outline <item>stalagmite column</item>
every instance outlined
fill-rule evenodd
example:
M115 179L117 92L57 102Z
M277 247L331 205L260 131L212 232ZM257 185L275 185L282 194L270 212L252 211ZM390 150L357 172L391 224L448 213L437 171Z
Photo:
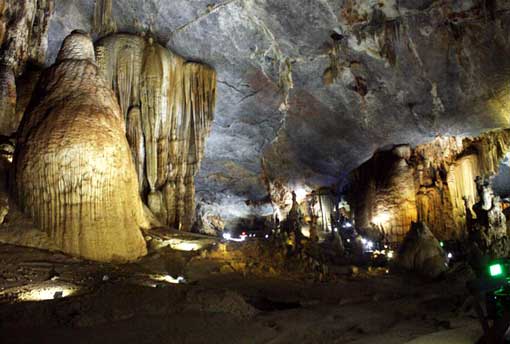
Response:
M55 65L43 73L32 98L31 107L25 115L20 131L19 142L15 154L15 181L19 205L26 214L32 217L37 226L44 230L64 252L90 259L102 261L123 260L133 260L146 254L146 246L140 229L149 226L143 214L143 206L138 192L139 186L134 165L126 135L124 119L114 94L99 72L95 62L93 46L89 36L75 32L65 39Z
M216 74L212 69L202 64L188 62L158 44L150 37L146 39L135 35L117 34L105 38L97 44L96 50L101 71L117 95L123 111L127 111L128 137L134 156L141 188L141 193L152 212L164 223L175 228L186 230L190 229L194 221L195 212L194 189L194 178L199 169L199 165L204 153L205 139L209 133L213 117L216 93ZM139 108L139 113L128 109ZM138 140L143 137L143 144ZM143 145L143 152L139 149Z

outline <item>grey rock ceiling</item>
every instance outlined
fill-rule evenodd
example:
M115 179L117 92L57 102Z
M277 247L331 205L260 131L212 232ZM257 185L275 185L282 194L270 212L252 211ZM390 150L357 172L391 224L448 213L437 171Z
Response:
M218 105L211 135L207 140L205 157L197 180L197 199L203 212L218 213L226 220L270 211L269 205L254 207L246 205L244 201L260 199L267 195L266 177L293 186L329 185L340 180L351 170L370 157L374 151L391 144L424 142L439 134L474 134L491 128L508 127L510 104L510 4L506 1L358 0L113 0L113 16L119 31L132 32L151 30L162 44L188 59L205 62L215 68L218 74ZM48 64L52 62L64 37L74 29L91 30L94 0L56 0L56 9L50 24ZM322 74L331 66L330 47L338 45L338 74L333 83L325 85Z

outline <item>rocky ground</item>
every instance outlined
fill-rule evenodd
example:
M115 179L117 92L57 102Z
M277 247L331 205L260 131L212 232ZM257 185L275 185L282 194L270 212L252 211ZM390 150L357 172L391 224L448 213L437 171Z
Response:
M432 282L381 270L356 269L341 267L330 267L327 281L318 282L317 274L273 271L261 269L255 270L233 264L230 269L225 268L228 258L221 258L221 252L232 252L231 248L221 247L199 252L177 252L169 247L161 248L135 264L121 265L99 264L79 260L55 253L7 245L0 245L0 339L2 343L114 343L355 343L430 343L473 343L481 334L464 287L467 274L460 265L440 281ZM241 263L237 256L246 249L237 246L230 261ZM187 279L185 283L174 284L179 275ZM44 301L35 301L41 297L51 298Z

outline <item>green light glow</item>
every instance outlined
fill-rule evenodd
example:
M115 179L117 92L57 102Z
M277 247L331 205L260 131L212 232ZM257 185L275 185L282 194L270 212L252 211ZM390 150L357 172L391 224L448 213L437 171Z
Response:
M489 270L491 277L498 277L502 275L503 273L503 269L501 265L502 264L492 264L494 265L490 265Z

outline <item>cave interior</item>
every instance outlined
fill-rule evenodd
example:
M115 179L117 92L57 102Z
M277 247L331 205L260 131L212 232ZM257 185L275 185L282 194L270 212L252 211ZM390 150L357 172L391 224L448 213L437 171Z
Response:
M402 343L510 343L510 17L510 2L503 0L63 0L0 0L0 343Z

